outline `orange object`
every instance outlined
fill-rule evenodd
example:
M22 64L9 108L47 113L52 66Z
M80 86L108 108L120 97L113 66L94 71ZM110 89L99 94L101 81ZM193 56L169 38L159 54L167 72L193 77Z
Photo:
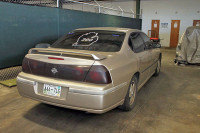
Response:
M159 40L159 38L149 38L152 40Z

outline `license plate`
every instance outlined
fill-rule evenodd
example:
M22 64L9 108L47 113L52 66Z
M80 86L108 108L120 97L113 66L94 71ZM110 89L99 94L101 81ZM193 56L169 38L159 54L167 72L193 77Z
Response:
M61 86L50 85L48 84L44 84L43 90L43 94L57 97L60 97L61 91Z

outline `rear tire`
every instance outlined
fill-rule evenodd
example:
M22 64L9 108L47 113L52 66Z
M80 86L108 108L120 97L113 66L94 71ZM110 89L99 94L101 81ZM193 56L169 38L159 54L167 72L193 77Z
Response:
M123 105L119 106L119 108L125 111L129 111L133 109L135 105L136 101L137 91L137 81L138 81L136 76L134 76L131 80L128 91L127 92Z
M160 72L161 66L161 60L160 58L157 62L157 66L155 70L154 76L158 76Z

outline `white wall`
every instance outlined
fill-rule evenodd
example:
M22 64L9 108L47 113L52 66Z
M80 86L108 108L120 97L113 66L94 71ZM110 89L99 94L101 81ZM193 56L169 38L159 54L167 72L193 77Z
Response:
M160 38L164 40L161 41L162 46L164 46L169 47L170 39L171 24L171 20L181 20L180 25L180 32L179 37L180 37L188 26L192 26L193 24L193 20L199 20L200 18L200 12L199 14L200 8L200 0L143 0L141 1L142 17L143 21L142 26L142 30L146 33L149 31L147 30L151 30L151 22L153 19L157 19L160 20L160 23L168 23L168 28L161 28L160 26ZM156 13L157 11L157 15Z

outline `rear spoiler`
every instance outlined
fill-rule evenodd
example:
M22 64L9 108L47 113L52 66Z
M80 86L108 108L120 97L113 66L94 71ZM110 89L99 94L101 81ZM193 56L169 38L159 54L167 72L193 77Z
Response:
M88 56L93 58L93 59L98 61L101 60L106 59L106 56L99 54L84 53L80 52L74 52L62 50L57 50L45 48L33 48L29 50L28 54L39 54L52 55L57 56L72 57L76 57L85 56L89 57Z

